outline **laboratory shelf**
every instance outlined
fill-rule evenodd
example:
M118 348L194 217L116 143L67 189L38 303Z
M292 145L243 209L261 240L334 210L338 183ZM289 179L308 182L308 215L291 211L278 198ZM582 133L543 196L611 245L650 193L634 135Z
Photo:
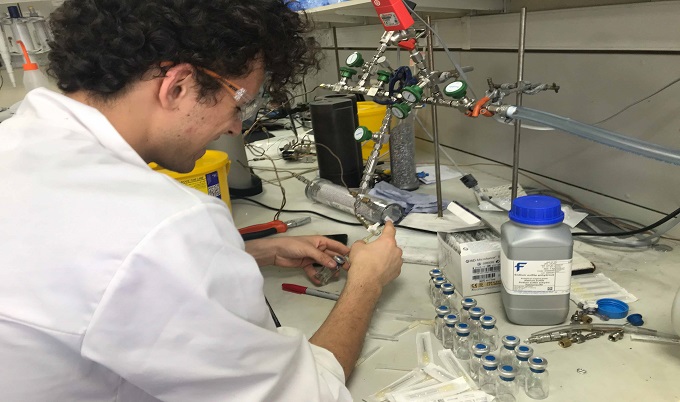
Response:
M315 21L333 24L358 25L369 23L376 23L378 19L371 0L350 0L348 1L305 10L307 14ZM478 12L484 12L495 13L503 11L503 0L416 0L417 5L415 9L421 16L429 15L435 18L454 18Z

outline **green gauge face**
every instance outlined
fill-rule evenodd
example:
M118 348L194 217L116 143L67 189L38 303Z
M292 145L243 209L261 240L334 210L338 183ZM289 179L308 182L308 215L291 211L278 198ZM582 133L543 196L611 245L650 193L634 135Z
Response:
M346 60L346 64L350 65L354 64L357 60L358 58L358 54L356 53L352 53L352 54L348 56Z
M402 91L402 97L407 101L413 103L417 102L417 99L414 93L408 91L404 91L403 93Z
M355 131L354 133L354 137L356 141L360 141L362 140L364 135L364 131L362 127L358 127Z
M392 108L392 112L396 118L403 119L405 116L401 109L396 108Z
M463 82L459 81L454 81L446 86L445 89L446 92L455 92L459 90L464 86Z

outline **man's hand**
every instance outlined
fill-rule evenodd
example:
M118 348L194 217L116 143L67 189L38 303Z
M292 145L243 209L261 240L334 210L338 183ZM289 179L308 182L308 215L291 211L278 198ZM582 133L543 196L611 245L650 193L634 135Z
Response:
M302 268L313 283L319 286L320 282L314 277L316 271L312 264L317 263L332 268L336 268L337 264L332 257L338 255L347 255L351 251L348 247L341 243L323 236L293 236L289 237L279 237L253 240L246 242L246 251L255 258L260 266L273 265L293 268L298 267ZM342 266L347 270L351 264L347 263Z
M373 282L382 288L397 277L401 273L402 259L402 250L397 246L395 237L396 231L392 223L388 221L384 227L382 233L378 239L368 244L362 241L355 242L352 246L350 254L350 260L354 266L348 273L348 285L354 282L365 284Z

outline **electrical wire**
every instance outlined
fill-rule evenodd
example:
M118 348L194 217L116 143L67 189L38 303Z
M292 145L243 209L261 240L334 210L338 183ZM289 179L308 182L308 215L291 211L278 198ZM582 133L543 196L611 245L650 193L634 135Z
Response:
M573 233L573 236L583 237L584 236L613 237L631 236L633 235L646 232L651 230L672 219L676 217L680 214L680 207L658 221L652 224L636 230L628 231L624 232L602 233Z
M593 125L598 125L603 123L619 115L628 109L654 96L668 88L679 82L680 82L680 78L676 78L676 79L661 88L653 93L627 106L610 116L604 119L592 124Z

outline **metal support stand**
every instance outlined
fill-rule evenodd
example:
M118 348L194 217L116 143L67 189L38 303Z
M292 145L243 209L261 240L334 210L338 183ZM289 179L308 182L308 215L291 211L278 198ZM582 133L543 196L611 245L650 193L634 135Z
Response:
M520 28L518 54L518 69L517 86L518 90L516 96L516 106L522 106L522 88L525 46L526 28L526 9L524 6L520 12ZM521 129L521 120L515 120L514 124L515 128L514 133L514 146L513 163L512 178L511 199L513 200L517 198L518 188L518 178Z
M438 126L437 105L431 105L431 111L433 135L434 149L435 174L436 184L437 209L439 218L443 218L443 209L441 177L440 169L439 140ZM428 62L430 71L434 71L433 35L430 31L427 36ZM427 24L431 27L431 17L427 16Z

